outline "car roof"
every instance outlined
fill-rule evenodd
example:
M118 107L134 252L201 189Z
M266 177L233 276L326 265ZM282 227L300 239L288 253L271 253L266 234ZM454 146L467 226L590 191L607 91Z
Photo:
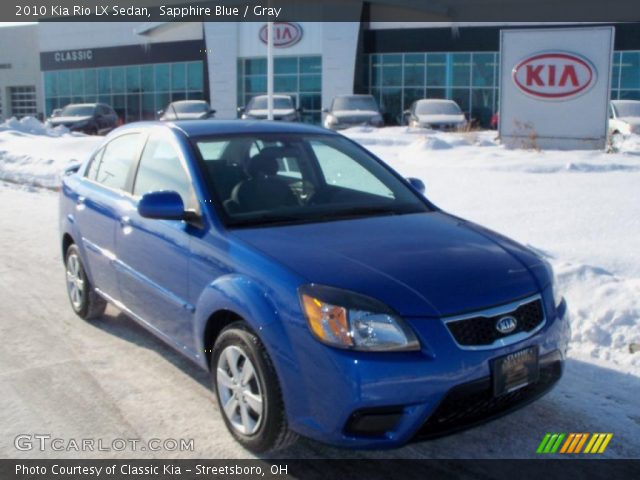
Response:
M345 98L364 97L373 97L373 95L367 94L344 94L340 95L336 95L334 98Z
M62 108L65 108L69 106L84 106L88 107L91 106L103 105L105 104L95 103L70 103L66 105Z
M179 100L181 101L176 101L169 103L172 104L191 104L204 103L208 103L204 100Z
M292 98L291 95L281 94L275 94L274 93L273 98L286 98L290 99ZM267 95L257 95L253 97L251 98L261 98L269 96Z
M421 99L416 101L418 102L416 103L453 103L457 104L458 103L453 100L447 99Z
M213 119L209 120L190 120L137 122L129 123L115 130L119 132L130 129L143 129L161 126L179 130L189 137L224 135L277 133L286 134L314 134L337 135L333 132L324 128L307 124L275 121L237 120L228 120Z

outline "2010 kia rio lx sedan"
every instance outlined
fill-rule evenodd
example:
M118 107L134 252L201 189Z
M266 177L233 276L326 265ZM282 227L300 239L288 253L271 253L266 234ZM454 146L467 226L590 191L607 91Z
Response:
M374 448L398 446L410 440L445 434L496 416L523 405L547 392L561 376L569 334L566 302L557 295L550 266L530 250L502 236L440 210L422 196L419 180L407 181L359 145L329 130L299 124L241 121L188 121L171 123L140 123L117 128L84 165L64 176L60 209L61 239L69 297L74 311L85 320L101 315L108 301L210 373L222 416L231 434L247 449L261 451L284 447L299 434L335 445Z

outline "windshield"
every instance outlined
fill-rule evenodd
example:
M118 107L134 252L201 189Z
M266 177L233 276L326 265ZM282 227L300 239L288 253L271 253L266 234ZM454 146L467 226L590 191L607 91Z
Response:
M616 111L617 117L640 117L640 101L638 102L618 102L614 103L614 107Z
M246 110L263 110L268 108L267 103L267 96L261 96L259 97L254 97L249 103ZM294 109L292 101L290 97L273 97L273 109Z
M456 103L450 102L428 101L424 102L418 102L416 106L416 113L424 115L461 115L462 113L459 107Z
M62 109L58 116L89 116L93 115L95 109L95 105L68 105Z
M203 113L209 110L207 102L203 102L187 103L180 102L170 104L168 111L173 112L174 108L176 112L181 113Z
M334 99L332 109L333 111L348 110L357 110L378 111L377 105L373 97L367 96L353 96L351 97L338 97Z
M303 223L380 215L396 215L429 211L429 207L421 197L368 153L342 137L330 135L270 134L260 135L205 138L196 139L195 143L202 158L212 201L227 225L236 227Z

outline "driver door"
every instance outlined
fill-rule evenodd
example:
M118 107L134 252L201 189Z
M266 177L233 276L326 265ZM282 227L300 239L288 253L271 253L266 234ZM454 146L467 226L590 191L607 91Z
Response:
M197 228L183 221L150 219L141 217L137 211L137 201L146 192L166 190L175 191L181 195L186 209L198 210L191 179L186 168L185 158L177 142L165 130L151 133L144 147L133 184L133 196L117 227L116 246L120 260L119 281L123 303L137 316L180 347L192 348L193 338L191 329L194 306L189 303L188 285L191 236Z

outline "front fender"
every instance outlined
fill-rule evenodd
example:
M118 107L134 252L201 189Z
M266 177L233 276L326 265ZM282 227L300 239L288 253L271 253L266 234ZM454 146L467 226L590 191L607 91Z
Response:
M261 339L272 359L281 356L283 351L290 352L288 336L282 323L281 310L287 306L277 304L278 300L273 289L264 286L249 277L239 274L231 274L220 277L211 283L204 289L196 303L194 329L195 347L203 366L207 369L205 350L206 346L204 337L208 321L212 314L219 311L229 311L243 318L251 328Z

